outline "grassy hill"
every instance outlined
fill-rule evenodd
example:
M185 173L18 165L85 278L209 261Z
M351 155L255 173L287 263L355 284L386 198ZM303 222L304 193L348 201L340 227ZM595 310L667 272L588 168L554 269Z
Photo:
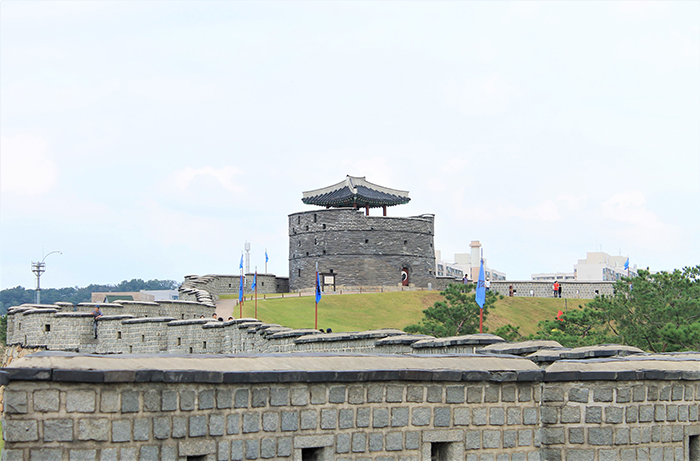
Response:
M411 291L405 292L334 295L324 295L318 307L318 327L323 328L331 328L335 332L367 330L381 328L393 328L402 329L411 324L418 323L423 317L422 311L437 301L443 299L437 291ZM498 301L495 309L490 312L486 324L492 333L499 327L509 323L520 327L520 331L524 336L535 332L539 321L556 317L558 311L575 308L589 300L544 298L507 297ZM263 300L258 298L258 319L268 323L275 323L293 328L314 328L314 297L300 297L292 295L288 297ZM254 317L254 301L245 301L243 312L244 317ZM236 295L225 295L221 298L237 298ZM237 317L239 311L236 307L235 312Z

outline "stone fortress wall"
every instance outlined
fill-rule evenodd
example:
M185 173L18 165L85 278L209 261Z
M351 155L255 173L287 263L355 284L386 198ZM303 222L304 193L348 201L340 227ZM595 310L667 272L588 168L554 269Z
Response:
M402 285L401 270L408 269L410 285L424 288L436 283L434 245L434 215L424 215L413 217L366 216L363 211L350 208L332 208L289 214L289 275L289 284L292 291L315 287L316 262L320 273L335 274L335 291L362 286L378 286L397 287Z
M212 304L219 299L219 296L223 294L239 294L239 287L240 275L207 275L203 276L193 275L186 275L183 283L179 288L179 299L182 300L199 302L207 304ZM289 293L289 279L286 277L279 277L272 274L264 274L258 273L257 278L258 282L257 291L259 295L278 293ZM245 274L244 283L245 281L244 294L248 295L254 293L252 286L254 278L254 274Z

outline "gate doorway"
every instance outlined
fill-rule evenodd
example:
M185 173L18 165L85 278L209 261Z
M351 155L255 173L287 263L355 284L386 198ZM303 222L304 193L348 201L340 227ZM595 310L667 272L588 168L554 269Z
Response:
M408 268L404 267L401 271L401 276L402 286L409 286L409 272Z

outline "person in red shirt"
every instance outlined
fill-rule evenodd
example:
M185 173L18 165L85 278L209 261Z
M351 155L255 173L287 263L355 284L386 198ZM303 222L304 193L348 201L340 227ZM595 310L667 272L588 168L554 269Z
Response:
M559 284L556 280L553 285L553 296L556 298L558 296L559 290Z

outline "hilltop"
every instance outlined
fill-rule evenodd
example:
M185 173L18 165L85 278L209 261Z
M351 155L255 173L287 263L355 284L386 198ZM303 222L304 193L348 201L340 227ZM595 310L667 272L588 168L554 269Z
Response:
M418 323L423 317L422 311L442 299L438 291L408 291L402 292L334 295L324 295L318 309L318 327L323 328L332 328L334 332L370 330L380 328L392 328L403 329L408 325ZM555 318L558 311L575 308L591 300L584 299L571 299L506 297L496 302L495 308L490 312L486 324L491 332L508 323L520 327L521 334L526 335L536 332L538 321ZM293 328L314 328L314 297L289 294L283 298L263 299L259 295L257 319L267 323L274 323ZM255 317L254 301L248 299L244 304L243 317ZM223 304L228 304L237 299L237 295L222 295ZM239 317L239 309L236 305L234 312L235 317Z

